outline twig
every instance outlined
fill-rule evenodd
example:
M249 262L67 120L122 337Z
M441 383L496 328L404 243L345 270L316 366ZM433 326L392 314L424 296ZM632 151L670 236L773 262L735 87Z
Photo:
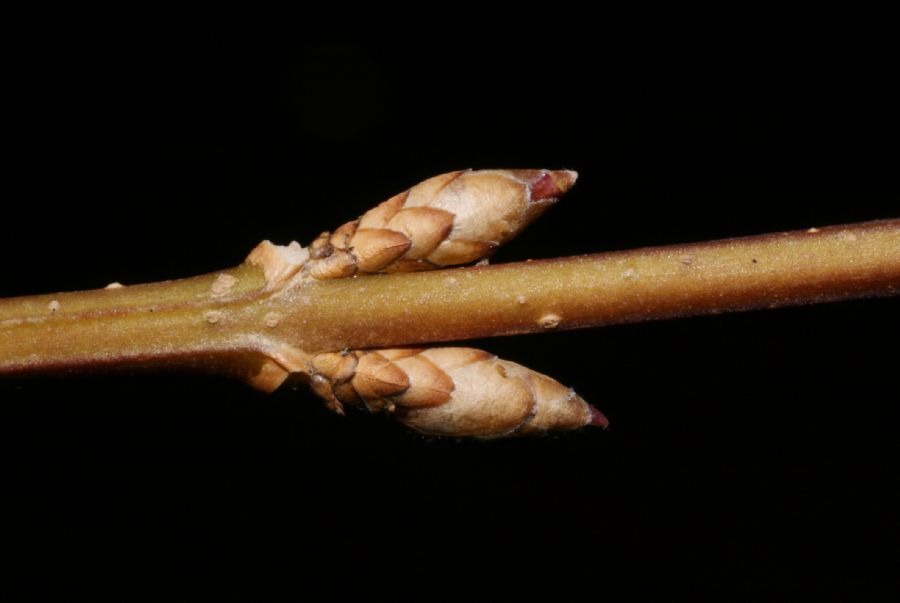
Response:
M262 389L273 390L292 374L306 380L341 413L345 402L365 402L370 408L388 410L422 432L456 435L500 435L606 423L601 416L551 379L481 352L359 351L505 335L896 294L900 288L900 219L695 244L662 247L567 258L419 272L343 277L347 269L331 278L319 267L346 252L340 266L353 265L352 273L367 265L357 245L347 245L309 258L300 246L281 248L265 243L238 268L178 281L0 300L0 374L114 367L159 366L195 369L238 376ZM486 383L487 367L508 383L528 385L512 411L506 408L516 392L492 395L499 385ZM547 183L529 171L529 194ZM358 224L344 233L346 241L363 238ZM410 261L408 249L386 266ZM328 232L319 248L337 240ZM555 413L560 416L545 425L542 421Z

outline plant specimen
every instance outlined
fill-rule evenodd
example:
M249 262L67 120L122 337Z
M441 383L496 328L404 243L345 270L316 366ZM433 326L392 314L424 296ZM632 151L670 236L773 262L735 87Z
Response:
M263 242L236 268L178 281L126 286L114 283L100 290L0 300L0 374L126 366L185 368L234 376L268 392L291 380L304 381L338 414L351 404L387 413L415 430L434 435L496 437L608 425L605 416L552 378L478 349L435 345L475 338L894 294L900 286L900 219L712 242L496 265L486 263L492 252L527 226L575 183L575 172L539 170L454 171L424 181L332 231L324 232L307 247Z

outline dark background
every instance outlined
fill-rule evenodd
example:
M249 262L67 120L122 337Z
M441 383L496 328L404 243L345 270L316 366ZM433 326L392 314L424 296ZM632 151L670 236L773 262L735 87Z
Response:
M656 12L578 14L558 5L489 17L482 7L442 6L437 15L402 13L416 23L386 27L379 23L402 18L385 6L370 14L340 6L333 14L247 10L76 8L33 3L3 18L0 252L5 259L0 295L10 296L188 276L238 264L259 239L305 242L428 176L465 167L563 167L580 171L579 184L560 205L494 257L499 262L711 239L897 216L897 43L891 14ZM503 588L540 582L641 594L647 587L730 600L896 600L899 523L895 483L898 475L897 300L883 299L474 342L571 385L610 416L612 429L529 440L485 442L427 439L361 412L340 420L304 390L260 394L242 385L200 376L147 375L6 380L0 384L5 534L24 566L80 559L102 569L113 560L162 576L190 572L214 553L238 562L273 558L272 572L308 584L336 572L352 582L371 569L399 589L407 578L433 579L424 594L483 576Z

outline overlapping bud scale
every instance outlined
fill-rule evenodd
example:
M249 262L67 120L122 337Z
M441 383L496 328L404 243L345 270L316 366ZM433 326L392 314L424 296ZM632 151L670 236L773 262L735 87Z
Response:
M320 354L312 359L311 382L313 390L327 401L332 410L343 413L343 404L365 404L370 410L388 412L414 430L429 435L499 437L575 429L590 424L606 426L606 419L571 390L553 379L522 366L477 349L460 347L404 348Z
M431 178L373 208L359 219L345 224L333 232L322 233L310 246L309 274L318 279L341 278L359 273L402 272L425 270L477 261L490 255L496 248L516 235L574 184L577 174L568 171L526 170L482 170L452 172Z

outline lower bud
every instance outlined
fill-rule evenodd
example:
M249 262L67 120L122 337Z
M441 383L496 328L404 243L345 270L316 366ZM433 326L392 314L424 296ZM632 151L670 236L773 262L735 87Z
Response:
M374 351L350 351L350 357L339 362L337 354L324 354L313 359L311 367L313 390L331 403L364 404L371 410L382 410L392 414L404 424L423 434L458 437L469 436L492 438L576 429L589 425L607 426L606 418L572 391L555 380L520 365L472 348L439 348L421 349L399 348Z

